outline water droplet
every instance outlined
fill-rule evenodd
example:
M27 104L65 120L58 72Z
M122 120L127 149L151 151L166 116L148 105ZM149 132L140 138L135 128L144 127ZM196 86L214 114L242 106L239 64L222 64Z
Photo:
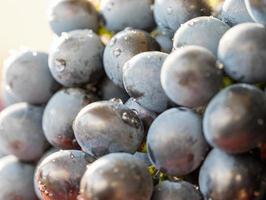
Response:
M127 41L128 39L127 35L126 37L125 35L124 40Z
M195 22L191 20L191 21L188 22L188 26L192 26L190 27L194 26Z
M131 27L127 27L123 30L128 31L132 31L134 29Z
M114 46L117 40L115 37L113 37L110 42L110 44L109 42L110 46Z
M37 52L33 51L35 52L32 52L33 57L34 56L37 56Z
M139 119L136 117L135 112L134 114L131 112L123 112L122 115L122 119L123 121L131 126L138 128L139 128L141 124L140 123Z
M167 12L170 16L173 12L173 8L172 7L168 7L167 10Z
M69 38L69 37L68 33L64 32L61 34L61 37L66 40L70 39Z
M116 50L115 48L113 52L116 57L120 56L122 51L118 48L116 48Z
M59 72L61 72L65 70L66 65L66 61L63 59L56 59L55 63L56 67L56 70Z
M110 100L110 101L121 104L123 104L123 101L119 98L113 98L111 99Z
M132 109L133 112L137 115L138 115L138 111L136 109Z
M74 154L70 153L70 158L73 159L75 158Z
M223 69L224 67L223 63L219 62L217 62L216 65L218 69Z

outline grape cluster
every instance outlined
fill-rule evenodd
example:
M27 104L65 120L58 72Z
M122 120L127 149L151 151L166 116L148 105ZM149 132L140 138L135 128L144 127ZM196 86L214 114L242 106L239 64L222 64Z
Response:
M2 76L2 94L1 103L4 107L0 113L0 200L201 200L266 200L266 194L266 0L225 0L215 5L214 1L200 0L57 0L51 1L48 11L48 19L55 36L48 54L30 49L23 49L10 56L4 64Z

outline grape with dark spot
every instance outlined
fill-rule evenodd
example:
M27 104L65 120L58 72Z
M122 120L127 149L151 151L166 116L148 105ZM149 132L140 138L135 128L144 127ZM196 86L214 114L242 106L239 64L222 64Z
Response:
M155 119L150 128L147 137L148 153L151 161L155 166L159 170L169 175L179 176L186 175L190 173L196 169L201 163L204 159L205 154L207 153L208 147L202 132L202 120L200 116L193 111L189 109L185 108L173 108L164 112Z
M164 90L167 96L174 102L179 105L195 108L206 105L213 96L218 92L222 85L223 75L222 71L217 64L215 56L209 51L203 47L193 46L188 46L181 49L179 49L171 53L166 59L163 65L161 72L161 83Z

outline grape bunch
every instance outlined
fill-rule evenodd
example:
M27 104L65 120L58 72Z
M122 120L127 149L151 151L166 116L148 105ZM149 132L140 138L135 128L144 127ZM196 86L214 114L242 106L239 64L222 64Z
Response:
M260 200L266 200L266 26L266 0L231 0L219 1L195 0L56 0L50 2L48 19L55 36L48 53L40 52L33 49L22 49L13 54L5 61L2 76L2 96L1 101L3 108L0 114L0 200Z

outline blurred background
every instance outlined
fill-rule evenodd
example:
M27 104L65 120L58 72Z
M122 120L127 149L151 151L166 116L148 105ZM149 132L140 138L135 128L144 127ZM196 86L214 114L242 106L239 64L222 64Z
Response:
M31 47L38 50L47 51L53 36L48 24L46 17L46 9L48 5L49 0L8 0L6 1L2 0L0 4L0 23L1 27L0 32L0 64L2 67L4 59L8 56L10 50L14 49L18 49L21 47Z

